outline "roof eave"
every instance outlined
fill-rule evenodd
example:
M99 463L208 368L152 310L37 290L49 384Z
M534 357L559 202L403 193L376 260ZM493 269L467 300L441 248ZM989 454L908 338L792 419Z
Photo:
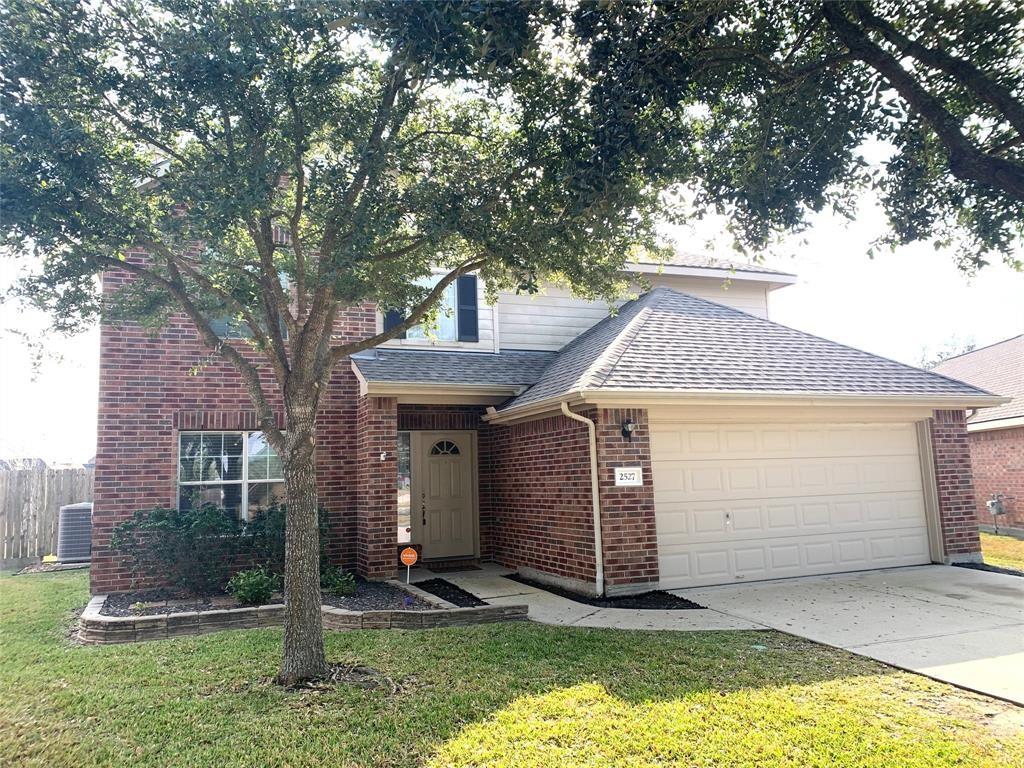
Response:
M669 264L630 262L624 267L629 271L638 273L720 278L769 283L773 289L796 283L798 278L795 274L776 272L761 272L753 270L745 270L725 268L701 267L693 267Z
M965 395L866 395L798 392L746 392L703 390L614 389L613 388L575 390L564 395L551 397L521 406L516 406L485 416L485 420L499 424L533 419L558 409L564 399L573 404L589 404L605 407L639 407L676 404L699 405L766 406L781 405L805 407L835 405L883 407L901 407L912 406L931 409L972 409L995 406L1009 402L1008 398L986 395L969 396Z
M1024 427L1024 415L1019 416L1008 417L977 422L969 422L967 425L968 432L975 432L992 431L1020 427Z

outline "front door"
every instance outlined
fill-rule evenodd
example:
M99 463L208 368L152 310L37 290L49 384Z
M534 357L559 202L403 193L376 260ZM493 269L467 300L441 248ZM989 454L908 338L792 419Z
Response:
M475 433L470 431L445 431L441 432L412 432L411 448L414 458L412 477L412 516L416 539L421 543L423 559L474 557L476 552L476 520L477 512L475 478Z

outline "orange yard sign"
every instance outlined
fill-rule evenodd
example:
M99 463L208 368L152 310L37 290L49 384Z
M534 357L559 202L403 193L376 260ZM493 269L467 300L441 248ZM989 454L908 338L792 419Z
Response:
M408 567L410 567L416 563L418 559L418 552L412 547L405 547L400 554L400 559L402 563Z

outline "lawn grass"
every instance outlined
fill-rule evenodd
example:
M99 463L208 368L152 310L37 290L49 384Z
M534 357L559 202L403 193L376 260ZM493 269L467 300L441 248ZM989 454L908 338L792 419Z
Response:
M321 691L286 692L270 684L279 653L280 630L246 630L125 646L81 647L67 640L73 614L87 599L86 575L80 572L0 578L0 765L395 766L775 766L1022 766L1024 755L1018 709L776 632L652 633L549 627L527 623L444 630L327 633L328 657L373 666L401 687L369 690L343 684Z
M980 534L983 559L985 564L1024 571L1024 540L1004 535L998 535L982 532Z

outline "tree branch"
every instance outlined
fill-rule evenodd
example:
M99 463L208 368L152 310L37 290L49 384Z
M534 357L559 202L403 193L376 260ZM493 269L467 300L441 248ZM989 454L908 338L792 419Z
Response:
M419 323L432 306L440 299L446 288L460 276L481 268L487 263L487 259L481 258L466 263L451 271L441 279L425 298L403 321L390 329L372 337L340 346L331 348L331 359L332 363L356 353L379 345L398 336Z
M237 369L256 408L260 426L276 450L284 452L284 436L277 426L277 420L264 392L256 367L235 348L218 337L200 310L188 295L180 273L175 264L171 263L169 269L173 279L168 279L143 266L111 257L100 257L100 261L114 268L124 270L163 288L174 297L182 310L190 319L204 344L230 363Z
M884 77L916 113L931 127L945 148L951 172L959 179L999 189L1015 200L1024 202L1024 166L1013 161L987 155L972 144L962 132L958 121L949 113L938 99L922 87L907 70L900 65L897 59L873 42L862 29L852 22L846 13L849 3L822 2L821 8L826 20L842 41L858 59Z
M1014 97L1011 91L970 62L952 55L940 48L929 48L903 34L887 21L874 14L867 3L859 2L853 6L864 27L878 31L884 39L898 47L901 52L914 58L926 65L950 75L981 99L996 108L1020 135L1024 136L1024 105Z

